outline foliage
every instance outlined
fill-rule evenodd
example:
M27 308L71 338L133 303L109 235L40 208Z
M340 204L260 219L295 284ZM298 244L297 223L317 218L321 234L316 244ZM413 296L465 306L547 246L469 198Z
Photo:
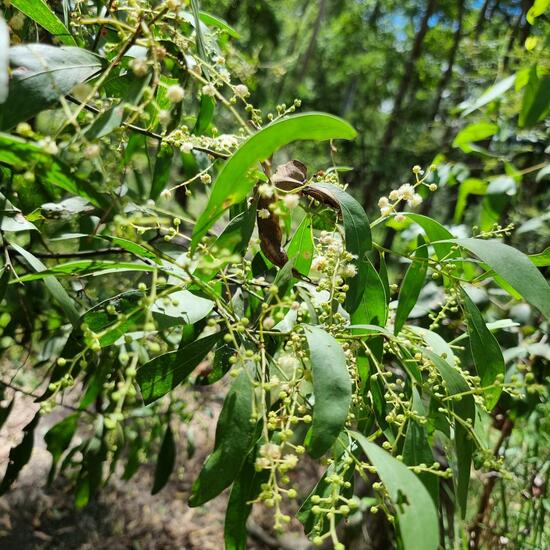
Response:
M476 492L471 472L488 472L502 484L510 475L500 444L493 451L488 436L490 423L542 421L548 395L548 347L543 336L550 319L550 288L544 274L549 262L542 238L523 246L521 234L544 231L545 215L531 216L523 177L534 176L536 185L550 173L542 155L549 101L545 4L539 0L517 20L527 28L526 53L483 91L495 54L465 34L495 34L495 25L472 24L479 11L465 10L465 3L395 3L320 2L319 12L292 0L276 11L268 2L243 2L225 14L230 21L242 10L274 31L254 32L252 20L236 30L221 18L224 2L205 12L196 0L92 2L11 2L0 22L0 138L2 351L7 361L20 362L26 348L33 366L23 365L39 382L33 390L0 376L1 395L12 399L0 411L4 421L19 390L32 395L40 407L11 453L0 491L7 492L30 457L35 427L54 409L71 411L44 436L53 461L49 479L61 474L73 479L75 506L85 507L122 463L128 481L143 462L157 457L152 493L160 491L169 480L182 446L174 426L192 421L189 389L218 382L227 388L211 452L192 487L189 506L201 506L231 486L225 526L226 548L246 548L246 521L253 504L271 509L275 531L283 531L290 520L288 501L299 500L297 517L314 544L343 548L344 524L386 518L390 543L411 550L490 542L496 533L480 533L488 510L471 511ZM296 88L314 110L298 113L300 99L265 111L298 75L264 74L262 55L252 56L258 41L269 39L278 54L315 14L313 33L305 48L288 53L305 77ZM388 45L397 35L390 30L378 32L388 53L381 68L375 51L363 55L351 82L346 75L368 27L392 26L409 17L401 41L418 26L403 76L389 74L403 53ZM453 66L467 67L473 54L491 59L474 87L480 91L465 99L452 78ZM326 469L309 495L301 494L293 478L307 454ZM423 44L435 59L448 49L450 74L425 96L421 93L439 71L421 56ZM321 64L342 59L342 71L306 73L319 41ZM369 105L352 109L353 97L363 87L374 92ZM535 545L549 535L540 521L528 535ZM539 514L549 502L539 494L529 513ZM435 101L432 119L413 118ZM414 153L401 156L404 144L418 142ZM397 88L391 110L379 108ZM330 113L338 103L349 122ZM303 16L279 23L302 6ZM413 183L393 184L404 175ZM459 122L444 121L454 111ZM333 39L345 30L348 41ZM496 534L512 532L508 524Z

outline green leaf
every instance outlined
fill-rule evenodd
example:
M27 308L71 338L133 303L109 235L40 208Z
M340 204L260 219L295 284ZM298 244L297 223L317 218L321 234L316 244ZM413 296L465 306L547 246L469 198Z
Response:
M256 214L256 204L254 203L246 210L233 217L213 244L213 249L217 251L227 250L229 253L236 252L240 254L244 254L247 248L255 226Z
M461 223L463 213L467 205L467 199L470 194L479 195L485 195L488 187L488 182L477 178L467 178L461 182L459 189L453 220L455 224Z
M400 287L397 310L396 311L394 333L397 335L405 323L409 315L417 301L425 280L428 268L428 251L423 239L419 234L418 241L418 245L413 257L413 261L408 268Z
M461 253L452 251L452 245L446 242L436 242L439 241L445 241L454 238L454 235L447 229L437 221L429 217L416 213L402 212L403 215L417 224L423 229L429 241L432 245L439 260L446 258L459 258Z
M460 106L464 109L461 116L466 116L472 112L497 99L512 87L516 79L516 75L514 74L498 82L489 88L480 96L476 99L465 103Z
M353 325L366 324L373 324L381 327L385 327L388 313L388 304L385 286L380 276L370 261L371 260L367 260L367 273L366 282L361 302L359 306L351 316L351 321Z
M97 304L85 313L82 318L82 322L87 324L92 332L102 333L99 339L101 347L106 347L112 345L122 336L131 330L136 328L142 321L144 316L143 308L140 304L144 296L142 292L132 290L117 295ZM111 314L106 311L106 306L113 305L117 313ZM118 313L125 314L124 321L120 322L116 314ZM108 328L112 325L111 329Z
M304 327L310 353L312 372L314 399L313 418L308 446L308 452L314 458L318 458L328 451L344 428L351 401L351 380L347 368L345 355L339 343L330 335L321 328L313 326Z
M439 546L439 526L437 512L434 502L420 480L402 463L393 458L390 454L373 443L369 442L366 437L353 431L352 436L360 445L374 467L387 490L396 512L404 550L436 550Z
M223 167L213 185L208 204L195 225L192 242L192 250L196 247L199 241L213 224L227 208L243 200L251 191L257 180L253 170L259 162L268 159L274 152L293 141L306 140L353 139L356 135L356 131L346 122L334 116L320 113L308 113L286 117L267 126L246 140Z
M10 47L10 56L11 76L9 86L9 94L6 102L0 105L0 129L10 129L19 122L27 120L40 112L56 103L60 97L68 94L76 84L87 81L101 71L103 64L102 58L92 52L79 48L66 46L62 47L56 47L43 44L29 44Z
M545 117L550 107L550 77L545 75L539 77L537 73L537 67L535 64L530 70L528 82L524 92L522 106L519 117L519 126L523 128L526 127L532 127Z
M176 456L176 449L172 431L170 426L168 423L156 463L153 486L151 494L157 494L166 484L174 468Z
M477 307L463 288L461 294L464 306L465 315L470 341L470 346L475 366L483 387L489 386L493 384L500 374L504 380L505 368L505 362L498 341L486 325L480 312ZM500 385L484 390L487 409L492 410L497 403L501 393L502 389Z
M356 266L358 273L347 281L349 288L346 297L345 307L348 313L353 313L359 305L363 294L368 270L368 263L367 252L372 249L372 239L369 221L363 207L350 195L341 189L331 184L321 183L315 183L308 186L304 192L309 193L313 190L314 198L318 198L320 192L330 204L337 204L342 216L344 228L346 249L357 258L352 261Z
M497 240L485 240L473 238L466 238L453 241L473 253L513 287L525 300L538 309L546 318L550 320L550 287L544 277L527 256L518 250Z
M494 135L499 130L498 125L486 122L477 122L469 125L460 131L455 138L452 145L460 148L466 153L470 152L472 149L470 145L471 143L483 140Z
M205 95L201 95L199 110L198 114L197 119L193 128L193 134L198 135L204 135L211 123L212 122L215 109L215 100L210 96Z
M182 290L171 294L168 297L159 299L152 305L151 310L160 327L164 329L175 325L194 324L208 315L212 310L215 305L213 301L200 297L186 290Z
M175 154L173 148L169 145L159 143L157 151L150 194L150 198L154 200L158 198L166 186L170 179L170 175L173 159Z
M34 280L44 279L52 275L59 276L71 276L75 275L82 276L95 276L113 273L131 271L154 271L156 267L140 263L121 262L101 260L79 260L58 265L50 269L44 270L38 273L26 275L19 278L17 282L26 282Z
M416 466L422 464L430 465L434 463L434 458L432 450L428 440L428 436L426 428L417 421L411 418L408 423L402 453L404 463L409 466ZM439 501L439 481L437 476L429 472L421 472L418 476L428 491L437 508ZM413 397L412 410L417 414L424 417L427 413L417 390L413 385L412 392Z
M218 495L237 478L253 442L253 437L256 431L256 423L252 421L254 394L254 388L251 374L246 367L242 367L241 371L233 383L225 399L216 429L214 451L207 459L198 477L193 484L189 505L193 507L202 505Z
M44 436L44 440L47 446L47 450L52 454L52 466L49 478L51 481L55 473L55 469L58 462L62 455L68 448L76 430L80 413L73 413L62 420L49 429Z
M291 239L287 249L288 258L294 258L294 268L303 275L308 276L313 258L314 246L312 228L312 221L310 216L305 216Z
M30 459L33 447L34 435L34 431L40 418L40 412L37 412L32 419L23 429L23 440L15 447L11 448L9 453L8 464L0 488L0 495L5 494L16 480L20 472Z
M86 139L93 140L106 136L121 125L128 113L126 109L128 104L137 105L142 97L145 90L151 79L151 74L141 77L137 77L131 73L118 76L107 82L105 86L109 92L113 88L112 94L115 96L121 95L121 99L119 103L114 105L98 115L90 126L86 129L85 133ZM121 91L118 93L117 85L121 87Z
M530 255L528 256L531 261L535 266L542 267L546 267L550 266L550 246L542 252L537 254Z
M16 232L32 230L37 230L37 228L30 222L24 216L19 209L15 208L13 204L6 199L4 195L0 192L0 230L6 232Z
M474 443L469 430L458 420L455 425L454 434L458 473L456 483L457 498L463 517L465 517L467 507L471 465ZM438 355L424 348L421 352L432 361L445 383L448 396L470 392L469 385L459 372ZM456 415L466 423L470 418L472 431L475 424L476 410L474 398L471 394L461 395L459 399L453 401L453 408Z
M208 353L224 334L220 332L199 339L174 351L156 357L143 365L138 369L136 379L141 391L144 402L149 404L166 394L186 379L189 374L201 363Z
M49 183L85 199L95 206L113 206L107 202L105 197L95 190L89 182L72 173L69 168L53 156L46 152L38 145L10 135L0 133L0 161L17 171L26 171L31 167L37 176ZM0 117L2 110L0 105Z
M258 472L255 468L255 462L256 454L251 452L248 456L239 476L235 481L232 487L227 506L224 525L224 538L226 550L247 550L248 531L246 527L246 523L252 509L252 502L259 494L261 490L261 484L267 481L270 473L266 470Z
M221 30L236 39L240 39L240 34L223 20L209 13L203 11L199 11L199 19L206 25L211 27L215 27Z
M550 0L536 0L528 11L526 17L527 21L532 25L535 23L535 19L541 15L544 14L550 5Z
M79 327L80 323L80 316L74 302L67 293L59 281L53 275L49 275L43 278L46 287L52 296L59 304L74 327ZM32 269L38 272L45 271L46 267L37 257L11 241L10 246L13 248L25 259Z
M138 257L156 261L158 261L158 258L156 254L143 246L133 241L119 237L114 236L110 235L96 235L95 238L107 240L117 246L122 248L131 254Z
M16 8L45 29L53 36L57 38L61 42L69 46L76 45L76 42L66 27L49 7L44 0L11 0L11 5Z
M9 35L9 30L7 25L3 18L0 15L0 105L8 98L9 80L9 48L10 44Z

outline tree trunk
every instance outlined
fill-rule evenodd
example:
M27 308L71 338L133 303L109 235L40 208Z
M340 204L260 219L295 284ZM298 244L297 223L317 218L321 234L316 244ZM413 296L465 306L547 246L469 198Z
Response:
M431 119L434 120L439 112L443 94L450 82L452 77L456 55L458 51L460 42L462 38L463 23L465 8L465 0L458 0L458 25L455 33L453 45L450 50L446 69L439 82L437 92L436 98L433 109Z
M395 98L393 108L382 141L382 154L390 146L394 138L401 112L401 107L412 79L416 63L421 54L424 39L428 30L428 22L435 9L436 4L436 0L428 0L427 6L422 18L421 24L417 34L416 34L411 52L405 66L404 71L398 91Z
M506 72L508 68L510 60L510 56L516 40L520 34L522 27L522 23L528 11L533 3L532 0L528 0L527 2L522 2L522 10L520 14L517 18L512 31L507 45L506 52L503 62L503 67Z
M307 48L305 52L297 66L297 69L302 77L306 76L309 64L314 54L319 33L322 21L324 17L326 5L326 0L319 0L319 10L314 24L314 28Z
M437 4L436 0L428 0L426 8L421 21L420 27L414 39L413 45L409 56L406 62L398 90L396 94L392 111L382 138L378 156L378 164L386 155L393 141L401 113L403 101L409 88L415 69L415 65L421 54L423 42L428 30L428 23L430 18L434 12ZM371 173L370 184L364 186L363 203L367 207L373 194L377 193L380 182L383 176L383 169L379 166Z
M381 2L382 1L378 0L377 1L369 18L368 24L371 29L376 29L378 20L381 14Z
M484 25L486 21L486 16L489 5L492 0L485 0L479 12L479 15L476 23L475 28L474 36L477 41L483 29Z

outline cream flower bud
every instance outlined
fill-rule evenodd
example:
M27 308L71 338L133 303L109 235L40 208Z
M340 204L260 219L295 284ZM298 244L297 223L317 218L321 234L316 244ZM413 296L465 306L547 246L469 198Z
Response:
M270 213L268 209L264 208L258 211L258 217L261 219L267 219L270 217Z
M237 84L234 89L235 95L241 98L245 98L249 96L251 94L250 93L247 86L243 84Z
M293 193L291 194L287 194L283 197L283 201L285 205L288 209L293 209L297 207L299 203L299 197L297 194Z
M399 200L400 196L398 191L396 190L392 190L389 195L389 200L394 202L398 200Z
M389 199L386 197L384 196L380 198L378 202L378 207L380 208L387 207L389 204Z
M274 193L274 189L272 185L268 183L263 183L265 184L261 184L258 188L258 191L261 197L265 198L269 198L273 197Z
M202 87L202 94L209 96L214 96L216 92L216 91L215 87L211 84L207 84Z
M172 103L178 103L182 101L184 97L184 91L182 87L178 85L172 85L167 89L166 96L168 100Z
M146 75L149 69L146 59L139 58L135 58L130 61L129 65L134 75L138 77L142 77Z

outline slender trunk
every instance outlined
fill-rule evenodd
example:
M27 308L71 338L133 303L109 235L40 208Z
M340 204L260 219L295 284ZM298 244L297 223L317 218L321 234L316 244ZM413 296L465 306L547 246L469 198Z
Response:
M431 119L434 120L439 112L443 94L450 82L452 77L456 55L458 51L460 42L462 38L463 23L465 8L465 0L458 0L458 25L455 33L453 45L450 50L446 69L439 82Z
M369 18L368 24L371 29L375 29L377 27L377 23L379 18L381 14L381 2L382 1L378 0L377 1Z
M310 1L306 0L303 5L299 17L300 23L297 28L292 38L289 43L286 54L287 57L291 57L296 50L299 38L302 34L305 18ZM277 104L281 101L281 100L287 79L290 71L286 71L282 77L277 88L277 92L275 95Z
M319 33L322 21L324 17L326 5L326 0L319 0L319 10L314 24L314 28L306 51L298 64L297 69L303 78L307 73L309 64L314 54Z
M483 29L484 25L486 21L486 16L489 5L492 0L485 0L479 12L479 15L476 23L475 28L474 36L477 41Z
M395 136L401 114L403 102L412 80L415 69L416 63L421 55L423 42L428 30L428 23L430 18L434 12L437 4L437 0L428 0L426 8L421 20L420 27L414 39L413 45L409 56L406 62L398 90L394 100L394 105L383 135L378 155L378 167L371 173L370 184L364 186L363 202L366 207L369 203L371 198L378 191L379 183L383 179L384 171L380 165L380 161L386 157Z
M508 68L510 60L510 56L516 40L520 33L522 26L522 22L533 2L529 1L527 2L522 2L522 10L520 14L517 18L512 31L510 35L505 54L503 62L503 67L506 72Z
M428 0L427 6L422 18L420 28L415 37L412 49L408 59L406 63L400 85L394 101L393 108L382 141L382 153L390 146L393 141L401 113L402 104L410 85L412 79L416 64L421 54L424 39L428 30L428 22L434 11L436 4L436 0Z

